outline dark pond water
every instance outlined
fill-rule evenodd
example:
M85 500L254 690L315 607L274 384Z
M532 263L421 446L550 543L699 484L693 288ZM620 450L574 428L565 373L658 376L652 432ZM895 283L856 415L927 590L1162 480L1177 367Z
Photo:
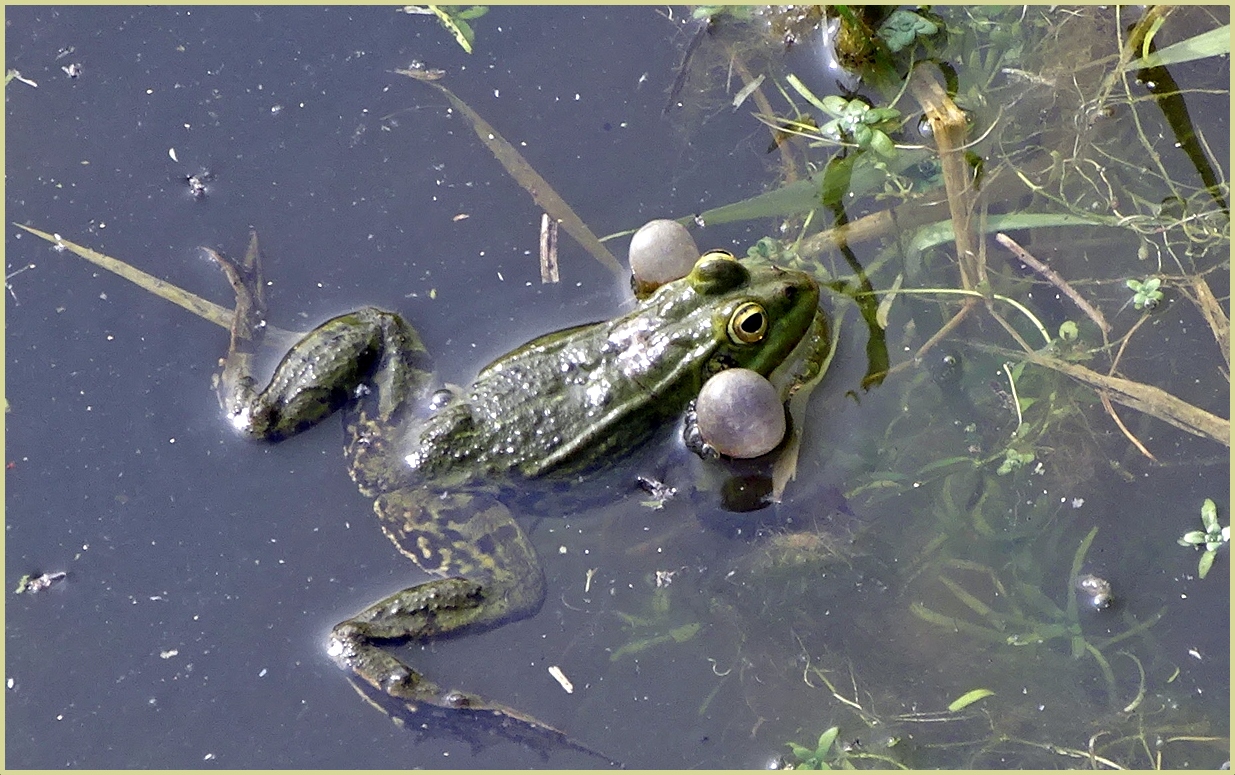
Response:
M721 99L661 115L692 26L655 8L494 8L477 23L477 51L469 57L432 18L373 8L6 8L7 65L38 84L6 87L6 217L109 254L223 305L232 297L200 245L240 255L251 227L261 235L274 322L296 330L365 303L400 310L418 327L447 382L466 383L482 364L534 334L609 316L630 305L623 284L562 233L562 284L541 285L536 256L541 212L435 90L390 72L417 60L448 71L445 83L512 141L598 235L636 227L650 218L688 214L758 194L767 182L767 130ZM33 768L468 767L597 766L601 760L561 748L547 756L502 738L476 746L440 726L400 728L360 699L323 650L329 628L370 602L424 577L391 547L345 473L335 422L274 447L241 442L221 422L210 379L227 341L220 329L10 225L6 230L6 270L11 288L6 303L6 763ZM939 710L968 689L999 683L1000 723L954 720L950 741L1006 736L1077 747L1113 719L1094 663L1069 660L1067 642L1033 652L1017 676L983 649L968 650L908 613L912 601L946 596L920 580L915 549L927 543L935 493L862 504L842 496L901 440L890 431L927 372L862 394L864 332L849 314L834 369L814 396L801 477L781 507L714 525L714 496L653 512L630 483L638 472L689 482L697 468L654 453L627 462L601 485L603 506L530 524L551 588L539 615L480 635L403 650L427 674L526 711L632 767L759 767L836 723L853 739L863 729L820 681L885 717ZM1092 525L1100 528L1086 567L1109 577L1124 601L1117 622L1083 618L1086 627L1114 635L1166 609L1159 623L1124 645L1143 665L1162 734L1227 735L1229 574L1225 549L1203 584L1195 576L1197 554L1174 545L1210 496L1228 523L1227 449L1145 420L1136 429L1169 463L1155 468L1113 443L1126 478L1097 465L1051 496L1058 530L1036 573L1061 605L1073 552ZM801 546L750 543L768 521L862 535L851 555L804 581L784 572ZM1208 345L1194 320L1163 318L1160 334L1175 352L1143 354L1136 364L1173 364ZM705 229L699 244L743 251L769 228L762 223ZM67 571L68 580L36 595L11 594L24 574ZM1134 660L1110 654L1122 703L1138 691ZM1183 396L1225 416L1224 388L1199 387ZM1215 767L1224 758L1212 746L1190 749L1175 765ZM939 416L906 419L925 457ZM574 682L568 695L547 672L555 664ZM882 726L912 740L912 720ZM205 197L191 195L189 176L205 181ZM973 560L952 575L983 575Z

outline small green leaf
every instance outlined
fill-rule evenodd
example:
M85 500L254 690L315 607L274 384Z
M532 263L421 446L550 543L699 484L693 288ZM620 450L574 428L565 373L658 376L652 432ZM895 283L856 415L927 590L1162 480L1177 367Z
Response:
M1198 566L1198 574L1199 578L1204 579L1212 566L1216 555L1216 551L1205 551L1201 557Z
M965 693L948 705L947 709L952 712L958 711L973 704L978 701L995 694L992 690L983 689L975 689Z
M1084 655L1085 651L1086 642L1082 636L1074 635L1071 639L1071 655L1074 660L1078 660Z
M1186 533L1179 539L1180 545L1191 546L1195 546L1206 542L1207 535L1204 531L1194 530Z
M845 98L835 95L829 95L821 100L821 109L828 114L838 119L845 114L845 110L849 103Z
M696 622L680 626L670 631L669 635L676 643L682 643L691 639L701 630L701 624Z
M1213 500L1206 498L1202 506L1201 513L1202 521L1208 531L1213 531L1218 529L1217 513L1215 504Z
M870 105L859 99L855 99L848 102L843 113L844 117L851 120L861 120L871 109Z
M658 587L653 592L650 604L650 608L655 614L664 615L670 610L670 601L669 592L667 587Z
M896 152L895 144L887 134L879 130L872 130L870 145L873 150L880 155L886 158L891 158L895 156Z
M460 18L452 14L448 7L429 5L430 9L444 27L452 33L458 43L468 55L473 52L474 33L470 26Z
M455 13L455 19L473 20L486 14L489 9L487 6L473 6Z
M794 756L801 761L804 761L812 757L814 752L798 743L788 743Z
M820 192L820 200L823 205L828 206L839 204L849 192L853 168L857 155L852 154L844 157L833 156L825 169Z
M874 108L863 114L863 120L867 123L872 125L881 123L898 121L901 117L900 110L893 108Z
M1079 329L1077 325L1074 321L1068 320L1061 324L1059 328L1059 338L1065 341L1075 341L1079 335Z
M825 755L831 748L839 733L839 727L833 726L823 732L819 739L815 754L821 757Z

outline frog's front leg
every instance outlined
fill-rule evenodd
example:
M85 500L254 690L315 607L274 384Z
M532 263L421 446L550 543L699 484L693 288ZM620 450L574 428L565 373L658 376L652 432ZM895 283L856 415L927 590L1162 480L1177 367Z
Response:
M244 259L238 263L207 249L228 277L237 298L228 354L216 383L220 403L230 423L246 436L276 442L314 425L355 398L362 385L370 388L366 404L373 407L374 420L393 425L415 390L429 381L422 364L428 357L415 331L398 315L369 307L331 319L299 340L282 359L266 387L260 390L253 376L253 359L266 334L266 313L256 237L254 233Z
M442 577L403 590L372 605L333 629L327 651L341 664L376 689L410 704L425 703L445 708L491 710L538 726L543 724L502 706L460 691L440 688L381 647L390 640L418 640L486 628L534 614L544 601L545 581L533 546L505 507L485 493L431 494L422 489L406 489L380 496L374 505L384 531L402 553L426 571Z

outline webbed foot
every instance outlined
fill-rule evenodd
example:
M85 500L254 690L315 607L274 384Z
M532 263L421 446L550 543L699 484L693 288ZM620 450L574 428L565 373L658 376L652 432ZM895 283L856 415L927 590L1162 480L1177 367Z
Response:
M237 262L209 248L203 248L225 274L237 297L229 348L214 382L220 404L228 420L242 435L275 442L312 426L356 398L362 384L371 388L374 420L391 426L417 387L428 379L422 367L427 355L415 331L396 314L369 307L330 319L299 339L281 360L265 389L260 387L253 375L254 357L267 334L266 307L257 238L254 232L243 259Z
M236 296L236 304L230 334L229 350L226 357L220 360L222 371L214 376L214 385L222 408L229 422L243 431L250 421L250 407L257 392L252 374L253 358L264 338L266 327L266 310L257 236L254 230L243 258L239 263L207 247L202 247L225 274Z

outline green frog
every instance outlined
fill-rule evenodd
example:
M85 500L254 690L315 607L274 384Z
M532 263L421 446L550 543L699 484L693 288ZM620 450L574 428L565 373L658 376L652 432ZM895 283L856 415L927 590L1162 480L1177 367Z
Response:
M565 473L578 475L616 458L683 413L710 374L739 365L767 375L789 361L796 348L811 351L795 376L798 383L815 376L829 343L817 283L804 272L741 262L722 250L703 254L687 277L666 284L613 320L570 328L532 340L483 367L469 388L433 392L426 350L415 330L398 315L370 307L328 320L291 347L264 388L253 377L253 359L267 328L255 234L242 261L236 262L209 251L227 275L237 297L230 347L215 385L227 420L244 435L269 442L289 437L342 410L349 472L363 494L372 498L381 527L400 552L435 579L405 589L374 604L332 629L329 655L376 691L413 709L421 705L489 712L543 727L538 721L478 696L437 686L381 646L386 642L473 631L535 614L545 598L545 578L532 543L497 495L526 481Z

